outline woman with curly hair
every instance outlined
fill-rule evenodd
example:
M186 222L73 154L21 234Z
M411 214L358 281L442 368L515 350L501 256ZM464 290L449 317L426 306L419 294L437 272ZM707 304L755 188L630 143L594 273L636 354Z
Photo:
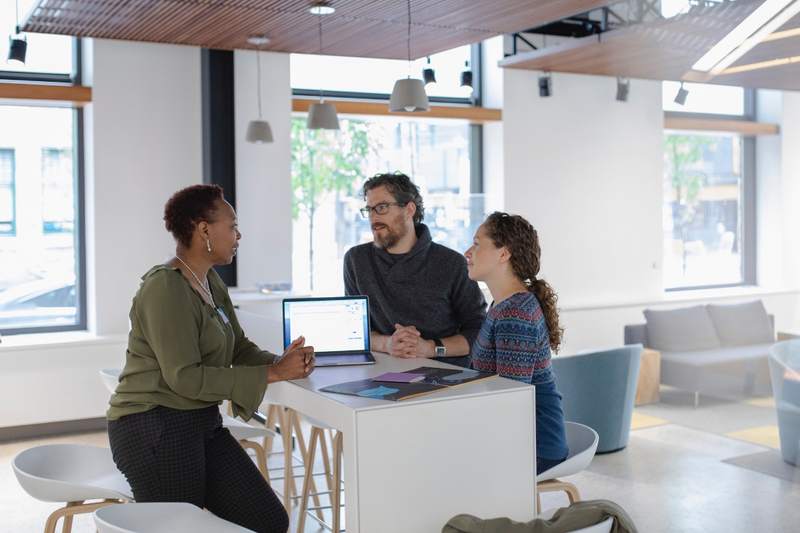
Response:
M554 373L551 367L551 350L558 352L563 332L556 307L557 295L547 282L538 278L541 252L537 232L528 221L517 215L495 212L477 229L472 246L466 253L469 278L486 283L494 300L472 349L472 367L477 370L491 372L505 377L534 385L536 396L536 451L537 473L541 473L566 459L568 452L565 435L563 411Z
M222 188L214 185L195 185L176 192L166 204L164 217L166 228L176 240L176 254L164 264L156 265L144 275L130 311L131 330L129 334L125 366L107 412L110 447L117 467L127 478L137 502L188 502L256 532L286 533L289 523L286 511L244 449L222 425L218 406L224 399L231 402L234 414L248 420L259 406L269 383L306 377L314 369L314 351L299 338L289 346L281 358L262 350L246 337L239 324L225 284L212 267L232 263L241 239L234 208L224 200Z

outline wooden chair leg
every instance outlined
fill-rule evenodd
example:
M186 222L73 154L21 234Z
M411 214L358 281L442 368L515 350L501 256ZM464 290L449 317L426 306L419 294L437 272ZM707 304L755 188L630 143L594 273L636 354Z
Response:
M324 430L320 435L321 450L325 475L326 485L330 495L333 489L332 486L332 478L333 476L330 463L330 459L326 436Z
M564 490L568 497L571 504L580 501L580 495L578 490L575 485L570 483L564 482Z
M64 528L70 528L63 531L67 532L71 531L72 521L73 516L79 514L91 513L98 509L109 505L123 503L118 500L104 500L96 503L74 502L68 502L65 506L51 513L46 522L44 532L47 533L55 533L57 524L59 519L64 518Z
M541 497L539 492L537 489L536 496L536 508L535 510L538 516L541 512L541 506L542 508L541 501Z
M304 532L306 514L308 507L308 499L311 488L311 483L313 480L313 473L314 463L313 459L316 451L317 442L319 439L321 430L316 427L312 427L310 436L308 454L304 463L304 467L305 472L302 489L302 493L299 510L297 532Z
M302 429L299 416L295 413L293 420L293 427L298 446L304 465L310 464L312 472L310 483L311 494L316 508L315 513L320 520L324 520L324 516L321 509L320 510L321 505L313 473L315 458L314 454L310 454L306 447L305 440Z
M293 415L292 411L286 407L280 414L280 422L284 451L284 467L283 494L284 506L288 514L291 515L292 507L292 495L293 497L292 487L294 484L293 469L292 450L291 441L292 443L291 419Z
M258 467L267 482L270 483L269 473L267 465L266 453L263 447L256 442L245 440L240 440L239 443L245 449L251 449L254 451L257 461Z
M280 409L278 405L270 403L267 414L267 420L265 424L265 428L275 431L277 422L280 420ZM272 453L273 445L273 435L268 435L263 438L262 445L266 452L268 454Z
M342 468L343 440L341 431L337 432L333 442L333 451L334 471L333 480L332 503L333 520L332 529L333 533L340 533L341 501L341 472Z
M565 492L569 500L570 504L580 501L580 494L578 489L574 484L556 479L552 479L537 484L537 512L539 512L541 504L539 494L545 492Z
M73 521L73 514L65 514L63 518L62 529L62 533L71 533L72 529ZM80 504L82 502L67 502L67 508L72 508Z

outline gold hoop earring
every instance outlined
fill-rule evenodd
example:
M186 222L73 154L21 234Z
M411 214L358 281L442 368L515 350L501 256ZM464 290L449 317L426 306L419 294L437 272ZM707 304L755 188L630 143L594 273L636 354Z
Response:
M212 252L212 248L209 239L206 239L207 247L208 254Z

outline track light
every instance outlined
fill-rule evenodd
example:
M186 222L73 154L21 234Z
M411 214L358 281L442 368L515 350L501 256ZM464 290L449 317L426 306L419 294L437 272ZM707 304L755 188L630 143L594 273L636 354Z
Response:
M682 106L685 105L686 101L689 91L684 88L684 82L682 82L675 97L674 102Z
M552 93L552 84L550 75L549 73L539 77L538 79L539 93L540 97L550 97Z
M431 60L429 56L427 58L427 67L423 69L422 73L423 75L423 80L425 85L432 83L436 83L435 73L434 69L430 66L431 64Z
M26 38L21 34L19 24L19 1L15 0L15 10L16 20L15 35L9 37L9 50L7 59L8 63L19 63L24 65L26 60L27 44Z
M10 63L15 62L24 65L26 60L27 42L24 36L19 35L9 37L9 50L7 60Z
M621 77L617 77L617 83L616 100L622 102L626 102L628 98L630 84L629 80Z
M465 70L461 72L460 79L460 86L463 87L467 86L471 88L473 87L473 74L469 67L469 61L465 61Z

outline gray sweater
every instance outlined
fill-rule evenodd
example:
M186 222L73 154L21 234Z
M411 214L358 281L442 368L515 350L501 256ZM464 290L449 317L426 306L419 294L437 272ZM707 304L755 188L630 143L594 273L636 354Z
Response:
M426 225L419 223L416 227L418 241L408 254L392 255L368 242L349 249L344 258L344 282L346 295L365 295L369 296L371 329L381 334L390 335L395 331L394 324L414 325L426 340L462 334L472 347L485 317L486 302L476 282L468 279L465 256L444 246L432 242L430 232ZM461 358L447 358L447 362L468 365L468 356Z

